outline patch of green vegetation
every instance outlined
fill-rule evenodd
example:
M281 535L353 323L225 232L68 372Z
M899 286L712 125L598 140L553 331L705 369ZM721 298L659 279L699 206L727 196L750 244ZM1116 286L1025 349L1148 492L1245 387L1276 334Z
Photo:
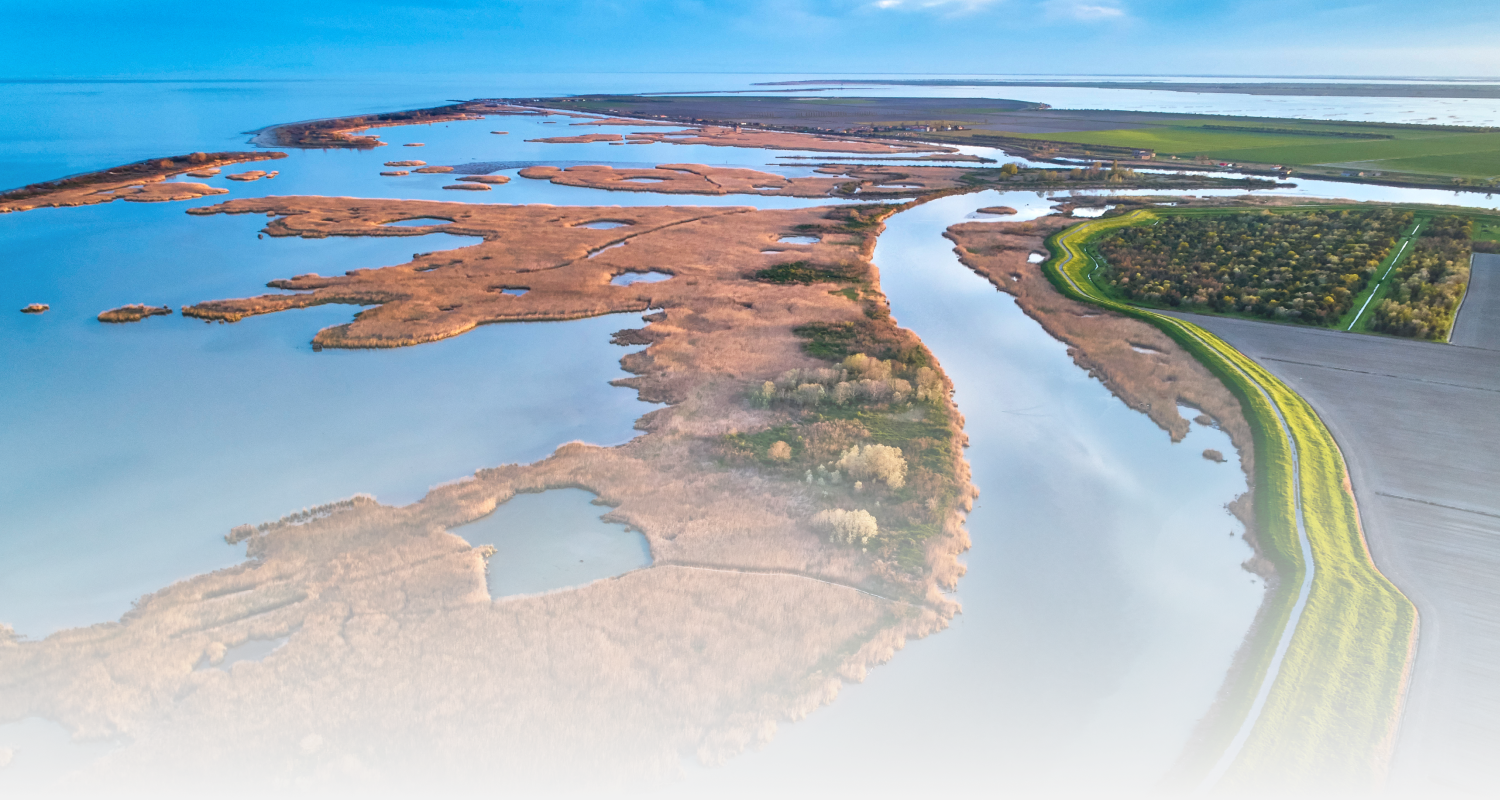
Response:
M870 319L839 323L815 323L794 328L793 333L806 340L803 350L814 357L831 361L841 361L852 354L861 353L878 359L895 361L911 366L927 366L930 359L924 347L910 338L902 336L898 330Z
M1481 217L1473 219L1473 231L1472 235L1474 241L1495 242L1500 242L1500 218L1490 217Z
M848 287L843 289L829 292L832 295L844 297L852 301L858 302L860 299L860 290L856 287Z
M1488 179L1500 176L1500 133L1439 127L1385 126L1372 127L1347 123L1316 123L1278 120L1274 129L1254 125L1204 124L1182 119L1181 124L1164 124L1159 126L1073 133L1012 134L1015 138L1107 147L1120 147L1155 151L1159 156L1202 157L1222 161L1299 166L1318 165L1348 165L1350 169L1387 171L1455 177ZM1363 138L1377 133L1381 138Z
M1396 138L1392 134L1301 128L1249 126L1223 125L1205 124L1200 127L1206 130L1261 133L1266 134L1310 136L1327 136L1345 138L1375 140Z
M1379 759L1399 709L1416 613L1409 600L1377 570L1366 553L1343 459L1330 433L1307 402L1258 364L1197 325L1109 298L1089 277L1095 266L1085 244L1124 226L1150 224L1158 215L1140 210L1067 228L1047 240L1053 256L1043 268L1061 293L1155 325L1207 366L1240 400L1255 439L1257 471L1255 501L1258 536L1263 554L1277 566L1281 581L1243 668L1228 688L1229 705L1194 766L1201 778L1233 738L1270 668L1277 640L1288 622L1305 571L1296 520L1298 494L1315 571L1310 593L1264 706L1226 779L1275 772L1289 780L1344 781L1350 788L1376 781L1369 765Z
M847 265L822 265L812 264L806 261L795 261L772 266L754 273L754 279L761 282L777 284L849 283L861 280L860 270L857 266Z
M751 434L737 433L729 434L724 437L724 442L727 448L737 455L751 459L764 465L778 464L777 460L768 455L771 446L778 442L786 442L791 448L791 458L799 460L804 449L803 440L796 426L783 424Z

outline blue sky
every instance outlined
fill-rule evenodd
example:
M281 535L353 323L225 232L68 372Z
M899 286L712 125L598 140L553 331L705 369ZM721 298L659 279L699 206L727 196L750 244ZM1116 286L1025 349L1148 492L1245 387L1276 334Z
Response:
M358 0L277 0L234 4L175 0L0 0L9 49L0 78L121 77L308 77L347 74L676 71L867 73L873 72L1060 73L1259 75L1500 76L1500 3L1477 0L1428 0L1422 3L1349 0Z

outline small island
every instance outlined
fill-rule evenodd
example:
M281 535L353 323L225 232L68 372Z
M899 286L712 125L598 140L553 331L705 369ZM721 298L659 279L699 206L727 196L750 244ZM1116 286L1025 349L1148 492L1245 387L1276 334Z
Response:
M245 172L226 175L225 177L230 180L245 182L255 181L264 178L270 179L275 177L280 172L274 171L269 172L258 170L251 170Z
M32 314L39 314L44 313L50 309L49 304L37 303L32 303L21 309L21 313Z
M148 317L169 315L173 313L172 309L167 306L158 307L141 304L130 304L101 312L97 317L98 321L105 323L128 323L137 322Z

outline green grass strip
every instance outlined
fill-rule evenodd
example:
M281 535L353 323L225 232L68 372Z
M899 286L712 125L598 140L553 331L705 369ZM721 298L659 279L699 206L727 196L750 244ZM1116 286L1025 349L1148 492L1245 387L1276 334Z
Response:
M1155 213L1140 209L1124 215L1087 222L1056 233L1047 242L1052 257L1043 268L1062 294L1153 324L1175 340L1215 374L1239 398L1252 430L1256 456L1255 504L1261 548L1278 569L1280 581L1234 685L1227 686L1229 701L1205 748L1216 757L1234 742L1261 686L1276 668L1264 705L1223 777L1229 784L1292 787L1335 784L1349 790L1379 785L1399 714L1416 612L1409 600L1377 570L1365 548L1343 458L1329 431L1308 403L1264 368L1213 334L1189 322L1114 300L1089 279L1094 265L1084 246L1090 241L1122 226L1151 223ZM1280 664L1274 664L1275 651L1293 611L1306 571L1296 523L1297 489L1315 573L1307 599ZM1195 766L1201 778L1214 769L1208 757Z
M1393 270L1412 253L1421 230L1430 217L1418 217L1411 228L1400 238L1377 270L1377 276L1363 292L1355 298L1350 312L1338 321L1337 328L1344 331L1368 332L1368 325L1375 309L1388 292L1389 286L1387 279Z

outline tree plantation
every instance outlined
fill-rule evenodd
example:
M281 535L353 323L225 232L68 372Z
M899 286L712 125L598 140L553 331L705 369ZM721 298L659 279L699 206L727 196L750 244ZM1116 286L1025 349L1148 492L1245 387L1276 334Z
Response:
M1249 212L1196 216L1163 216L1157 225L1125 228L1100 243L1099 250L1108 264L1095 278L1130 301L1325 325L1333 323L1351 308L1354 297L1368 284L1402 232L1413 223L1412 213L1383 208L1376 210L1283 213Z
M1371 329L1383 333L1425 339L1443 339L1451 329L1468 281L1471 252L1472 222L1464 217L1445 216L1432 219L1424 229L1411 254L1394 269L1388 292L1375 308Z

